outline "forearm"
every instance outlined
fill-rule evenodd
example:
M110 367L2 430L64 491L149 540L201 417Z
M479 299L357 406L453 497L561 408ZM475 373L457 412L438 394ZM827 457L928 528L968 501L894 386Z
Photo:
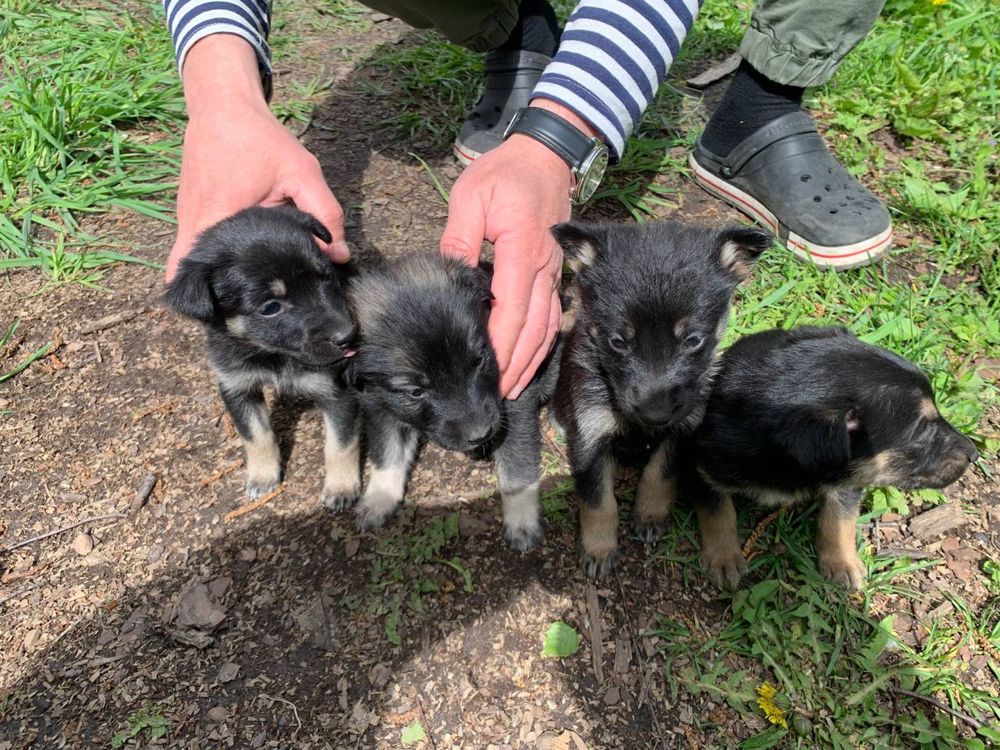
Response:
M178 67L186 81L190 71L188 64L192 52L210 40L214 43L219 38L229 38L227 56L218 60L219 75L228 75L234 56L228 54L228 50L238 49L237 40L242 40L253 54L254 69L258 79L258 88L267 100L270 94L270 50L267 43L270 24L270 0L162 0L177 59Z
M564 32L554 61L548 66L534 92L537 101L549 100L566 107L592 126L605 139L615 159L623 153L626 140L659 88L700 8L701 0L582 0L574 10Z

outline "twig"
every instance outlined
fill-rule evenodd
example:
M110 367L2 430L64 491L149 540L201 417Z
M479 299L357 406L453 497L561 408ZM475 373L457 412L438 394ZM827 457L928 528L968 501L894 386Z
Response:
M622 605L621 609L630 638L637 665L641 671L644 689L646 687L648 672L646 659L639 645L638 634L633 625L626 602L626 596L623 584L617 567L615 567L614 572L622 600ZM649 712L658 737L664 738L664 730L650 701ZM639 708L642 702L640 700Z
M422 702L418 695L417 702L422 721L425 728L428 740L432 749L432 750L436 750L436 745L430 725L425 713Z
M310 113L303 127L296 132L293 132L294 137L298 139L305 135L305 133L309 131L312 126L313 122L318 110L317 105L313 103Z
M131 320L147 312L149 308L144 307L136 310L127 310L112 314L86 324L82 325L79 331L79 335L84 335L97 332Z
M880 556L896 558L903 557L908 557L914 560L920 560L930 558L930 554L922 550L902 548L884 548L876 551L876 555Z
M982 722L968 715L954 709L935 698L900 688L893 688L893 692L924 701L950 714L955 718L964 722L977 731L985 725Z
M111 519L122 519L128 516L122 513L112 513L93 517L88 517L66 526L44 533L7 547L0 548L0 554L8 553L20 548L45 539L65 532L86 524Z
M297 723L297 728L292 734L292 739L294 740L301 729L302 723L295 704L281 697L274 697L263 693L258 696L258 699L265 698L273 702L281 702L290 707Z
M602 657L603 644L602 639L602 629L600 617L600 609L596 587L592 582L588 582L586 592L586 600L589 624L589 633L591 645L593 667L598 685L604 686L604 679Z
M158 405L144 409L138 413L133 418L133 423L137 422L150 415L157 412L173 410L172 409L182 401L179 397L175 397L169 399Z
M18 580L35 576L36 575L47 568L52 563L44 563L44 564L33 566L28 570L21 572L12 572L4 573L0 578L0 584L6 584Z
M200 486L204 488L216 482L220 479L237 470L242 465L242 461L237 460L201 480Z
M256 510L268 503L274 498L283 492L284 484L256 500L246 505L240 507L228 513L224 517L224 522L228 523L241 516Z
M158 480L157 475L151 473L145 477L136 492L135 496L130 504L130 515L134 518L137 514L146 504L153 491Z
M44 584L41 582L35 583L19 592L10 594L0 599L0 605L2 605L9 601L22 597L35 590L42 587Z

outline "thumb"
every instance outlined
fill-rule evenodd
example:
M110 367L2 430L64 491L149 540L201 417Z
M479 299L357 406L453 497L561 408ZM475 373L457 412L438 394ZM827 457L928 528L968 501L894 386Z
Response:
M344 231L344 211L320 173L316 175L300 175L301 179L294 190L288 192L297 208L311 214L327 228L332 238L329 244L317 238L317 243L322 251L331 257L334 262L341 263L350 260L350 250L345 240Z
M462 199L459 192L452 190L447 223L439 244L441 254L459 259L472 266L478 265L485 232L485 213L481 202L475 198L470 200Z

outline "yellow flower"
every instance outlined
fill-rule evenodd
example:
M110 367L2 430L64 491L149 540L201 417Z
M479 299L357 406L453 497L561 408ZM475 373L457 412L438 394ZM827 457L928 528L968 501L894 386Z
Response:
M757 689L759 697L757 701L765 716L772 724L779 725L786 729L788 728L788 724L786 720L785 713L776 703L774 699L778 692L776 688L768 682L764 681Z
M931 0L932 5L939 6L946 4L949 0Z

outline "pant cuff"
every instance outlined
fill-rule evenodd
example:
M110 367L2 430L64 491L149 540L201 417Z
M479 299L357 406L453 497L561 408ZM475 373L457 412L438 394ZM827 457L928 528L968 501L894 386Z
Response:
M504 7L498 8L496 12L486 19L474 35L467 37L459 36L457 29L445 28L441 29L450 42L478 53L484 53L498 48L510 38L518 19L518 8L516 3L511 3Z
M752 67L772 81L780 84L805 88L822 84L830 79L848 50L841 52L817 52L809 53L796 49L794 45L779 42L772 28L752 20L744 36L740 46L740 54Z

